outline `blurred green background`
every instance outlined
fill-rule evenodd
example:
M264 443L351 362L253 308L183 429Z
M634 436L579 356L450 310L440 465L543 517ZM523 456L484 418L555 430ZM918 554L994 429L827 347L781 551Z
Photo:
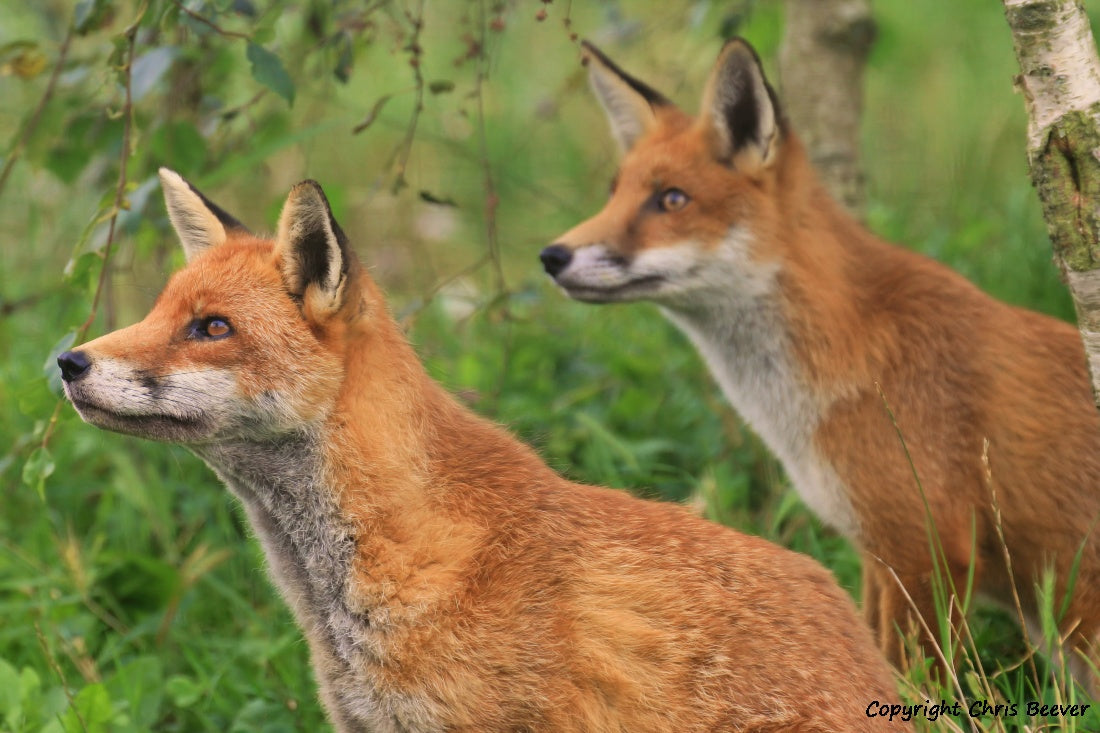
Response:
M180 258L154 179L158 165L173 167L256 231L270 231L290 185L307 176L321 181L355 247L385 288L431 373L481 412L505 423L570 478L632 489L643 496L693 502L710 517L816 555L856 594L859 562L847 543L809 516L766 451L730 412L690 345L648 305L590 307L566 300L542 276L536 253L555 236L602 207L616 150L580 67L574 33L596 42L617 61L692 111L722 38L736 32L756 45L774 79L784 8L776 0L709 2L427 1L332 2L237 0L43 2L6 4L0 30L0 134L5 174L0 197L0 730L278 731L322 729L303 640L265 578L262 557L233 501L203 464L183 449L104 433L83 424L59 399L53 356L75 339L99 298L87 337L139 320ZM867 72L863 143L872 229L948 263L1004 300L1070 319L1073 309L1054 268L1024 154L1025 113L1011 83L1017 67L999 2L878 0L873 6L879 31ZM124 201L99 288L128 117L123 86L133 23L132 114ZM1019 639L993 618L982 649L994 667L1013 663ZM61 46L73 28L65 62L39 115L34 112L50 84Z

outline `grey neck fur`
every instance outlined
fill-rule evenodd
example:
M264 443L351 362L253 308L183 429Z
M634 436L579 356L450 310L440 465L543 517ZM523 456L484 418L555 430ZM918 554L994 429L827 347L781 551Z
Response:
M747 294L726 291L708 293L705 298L661 308L664 315L685 333L703 357L726 397L741 416L761 437L783 464L796 490L819 517L849 536L857 536L858 526L845 490L832 467L813 446L813 435L827 406L818 403L808 388L793 355L785 317L775 294Z
M385 652L379 636L385 634L385 609L371 609L370 614L378 613L377 621L351 603L349 596L349 577L356 547L355 531L336 503L336 491L324 483L319 434L305 429L274 440L199 446L194 448L241 501L265 551L272 576L308 638L322 696L332 722L340 733L437 730L441 727L431 722L414 725L406 722L427 714L414 705L409 713L402 707L403 699L378 690L368 671L373 664L385 664Z
M198 446L194 449L215 471L242 503L265 551L273 578L311 640L326 645L329 656L347 663L352 653L347 625L362 626L368 622L348 609L346 587L355 544L351 526L342 516L330 488L322 485L322 470L316 434L302 430L271 441Z
M788 333L778 304L770 297L742 298L725 296L711 297L706 304L662 309L663 314L687 335L702 356L731 404L785 463L805 450L818 419L810 394L800 388L801 380L791 356Z

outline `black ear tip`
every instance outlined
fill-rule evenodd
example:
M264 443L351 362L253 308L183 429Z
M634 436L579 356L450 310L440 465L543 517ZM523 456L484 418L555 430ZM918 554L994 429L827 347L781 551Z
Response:
M747 56L758 66L762 63L760 57L756 50L750 42L741 36L733 36L725 42L719 54L719 58L730 59L735 53L743 58Z
M583 66L587 66L593 58L597 59L602 65L617 70L615 64L593 43L586 39L581 41L582 55L581 61Z
M297 191L305 189L308 189L320 194L325 195L321 186L315 179L305 179L296 184L295 185L292 190Z
M295 198L301 200L312 200L322 203L327 210L329 207L329 202L320 183L312 179L306 179L296 184L291 191L291 195Z

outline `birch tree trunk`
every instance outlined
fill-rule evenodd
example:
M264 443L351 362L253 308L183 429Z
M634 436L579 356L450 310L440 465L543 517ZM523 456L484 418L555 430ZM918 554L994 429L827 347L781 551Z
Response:
M1094 396L1100 407L1100 63L1084 6L1077 0L1003 0L1021 71L1015 82L1024 97L1029 119L1028 150L1031 177L1041 201L1056 260L1065 277L1074 302L1091 374Z
M779 57L779 73L783 91L784 107L796 131L806 144L812 161L830 192L854 214L860 215L864 204L864 180L860 159L860 123L863 95L863 73L875 31L869 0L786 0L785 30Z

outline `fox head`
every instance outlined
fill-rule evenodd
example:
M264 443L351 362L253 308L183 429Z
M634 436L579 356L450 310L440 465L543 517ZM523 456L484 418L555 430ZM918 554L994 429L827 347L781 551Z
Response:
M694 118L681 111L665 97L622 70L590 43L583 43L584 59L593 89L607 115L623 156L611 186L611 197L601 212L567 232L540 253L546 271L569 296L583 301L602 302L648 299L671 304L698 297L698 291L716 287L750 292L768 288L777 268L753 244L763 238L778 215L774 192L781 182L780 164L787 135L774 92L766 80L754 49L739 38L724 45L706 85L699 115Z
M319 184L307 180L294 187L284 205L274 240L256 237L177 174L164 168L159 171L169 216L185 251L187 266L173 275L148 316L141 322L99 338L58 356L65 392L84 421L109 430L189 445L261 438L301 428L324 418L342 382L344 334L380 303L368 277L358 277L360 268Z

